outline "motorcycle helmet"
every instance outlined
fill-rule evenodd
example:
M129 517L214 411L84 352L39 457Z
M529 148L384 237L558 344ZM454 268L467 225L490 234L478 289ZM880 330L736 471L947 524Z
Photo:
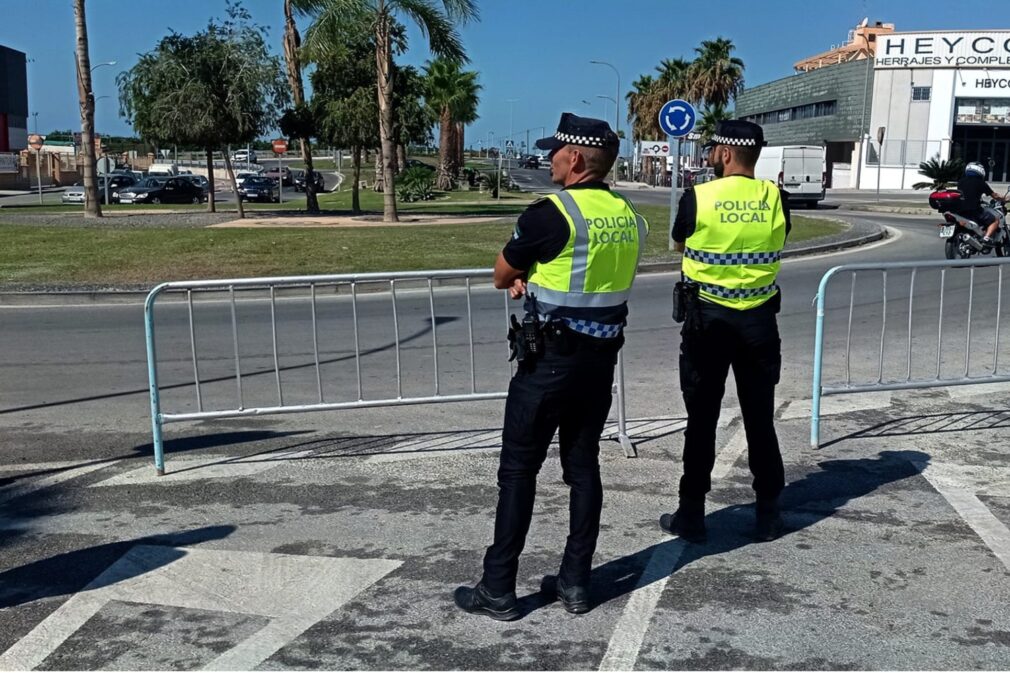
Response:
M970 162L965 168L965 175L975 175L981 177L985 177L986 172L984 168L980 163L976 162Z

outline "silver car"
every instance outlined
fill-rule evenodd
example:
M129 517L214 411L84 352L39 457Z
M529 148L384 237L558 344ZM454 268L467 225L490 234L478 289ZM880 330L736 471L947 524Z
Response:
M61 203L79 203L83 204L85 201L85 191L83 185L77 184L66 188L61 196Z

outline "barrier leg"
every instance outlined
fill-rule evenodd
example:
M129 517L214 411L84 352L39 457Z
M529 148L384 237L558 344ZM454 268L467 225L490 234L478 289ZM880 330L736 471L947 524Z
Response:
M813 449L819 448L819 433L821 390L821 382L823 347L824 297L823 283L817 298L817 310L815 334L815 347L814 356L811 413L811 429L810 444Z
M625 402L624 368L623 357L623 351L620 351L618 357L616 390L617 388L618 424L618 440L624 450L626 457L631 458L637 457L637 451L627 432L627 424Z
M151 410L154 459L157 476L163 476L165 472L159 390L157 375L157 365L154 332L154 316L153 311L154 301L161 288L155 288L148 296L145 302L145 329Z

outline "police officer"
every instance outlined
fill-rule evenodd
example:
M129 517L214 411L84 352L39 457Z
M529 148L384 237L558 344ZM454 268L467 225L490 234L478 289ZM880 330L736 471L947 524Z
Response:
M493 275L496 288L507 289L514 300L525 296L525 319L509 333L520 362L507 395L498 478L499 491L493 541L484 558L482 579L475 587L461 586L455 590L454 601L462 610L506 621L520 617L515 591L519 560L532 517L537 475L556 431L559 435L560 457L564 481L570 488L570 529L558 576L545 576L541 589L555 594L568 612L581 613L590 610L589 585L591 564L598 537L602 504L602 488L598 458L600 437L610 409L613 378L627 313L627 302L648 226L624 197L610 190L604 181L618 155L619 139L606 122L564 113L554 135L537 141L537 148L550 151L552 181L563 189L532 204L520 215L512 237L498 257Z
M714 466L716 430L728 369L733 368L748 447L748 459L757 500L755 537L765 542L774 539L783 531L778 500L784 485L783 465L773 421L774 390L780 376L781 347L776 318L782 300L776 282L781 254L790 225L786 194L769 181L755 179L754 170L764 140L761 126L737 119L720 122L708 147L708 160L718 179L689 188L681 199L672 234L676 249L683 252L680 298L687 306L681 341L680 382L688 416L683 453L683 475L680 482L678 511L660 517L661 529L696 543L705 541L704 503L711 486L711 472Z

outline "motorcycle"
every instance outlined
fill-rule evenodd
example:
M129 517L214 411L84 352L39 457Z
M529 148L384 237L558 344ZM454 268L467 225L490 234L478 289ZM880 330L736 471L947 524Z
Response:
M947 259L967 259L976 255L985 255L989 253L983 241L987 227L959 214L958 210L962 204L962 194L956 190L938 190L929 195L929 205L943 215L945 221L937 224L940 228L939 237L945 240L945 255ZM985 209L991 216L995 216L1000 224L991 244L991 249L997 257L1010 256L1010 228L1007 221L1007 207L993 198Z

